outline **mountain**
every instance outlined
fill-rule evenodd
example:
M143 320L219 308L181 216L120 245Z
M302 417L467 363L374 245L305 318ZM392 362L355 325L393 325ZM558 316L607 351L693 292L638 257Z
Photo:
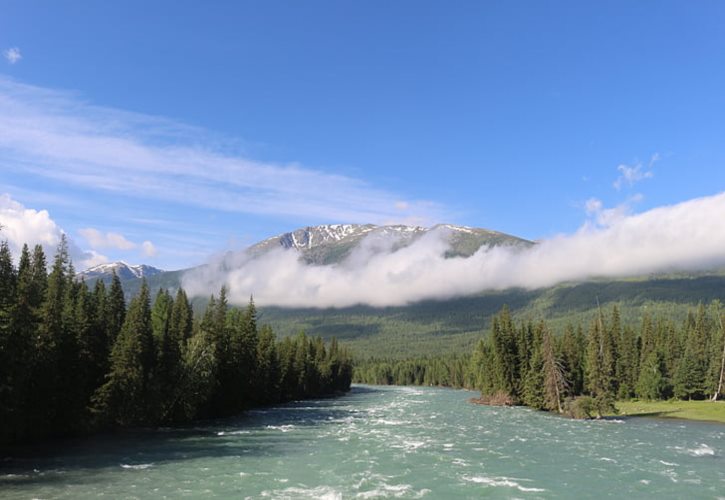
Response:
M393 250L407 246L427 234L435 231L444 233L451 246L447 256L470 256L483 246L512 246L527 247L535 244L530 241L503 233L486 229L446 224L441 224L428 228L418 226L392 225L377 226L370 224L334 224L305 227L270 238L251 246L246 251L252 255L259 255L279 247L300 251L302 259L308 263L322 265L340 262L366 238L382 243L387 242L392 245Z
M535 290L512 289L441 300L427 300L405 306L380 308L361 306L334 309L284 308L258 304L260 323L269 324L280 336L293 335L301 331L328 339L333 335L344 341L360 357L404 357L435 354L441 352L470 352L471 348L488 330L490 317L506 303L516 319L536 321L543 318L559 333L570 322L587 324L596 316L598 303L607 313L613 304L619 305L623 324L634 326L640 325L644 311L665 316L679 322L686 318L688 310L698 303L725 299L725 270L706 273L662 274L623 279L604 279L560 284L552 287ZM533 242L495 231L443 224L429 229L416 226L384 226L347 224L305 227L267 239L249 247L246 252L252 255L260 255L278 248L295 249L305 262L317 264L328 264L341 261L360 245L366 236L374 243L378 237L393 244L393 248L404 247L434 230L441 231L450 243L449 255L469 256L482 246L506 245L525 248L532 246ZM160 287L175 291L187 270L161 271L149 266L129 266L123 262L94 267L80 274L88 280L108 279L115 265L128 299L139 291L141 274L146 277L153 296ZM193 298L194 308L199 312L206 306L208 295ZM208 294L219 292L209 289Z
M110 263L102 264L90 268L77 274L78 277L88 281L100 279L109 283L112 278L112 273L115 271L121 281L133 280L143 278L147 278L158 275L165 271L145 264L137 265L130 265L122 261Z

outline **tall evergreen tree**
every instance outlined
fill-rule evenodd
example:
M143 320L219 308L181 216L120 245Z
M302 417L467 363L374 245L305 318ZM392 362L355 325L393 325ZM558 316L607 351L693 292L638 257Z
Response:
M639 398L651 400L660 399L665 396L667 389L667 384L663 357L658 350L651 350L641 368L638 381L636 387L636 393Z
M586 356L586 365L587 385L589 392L594 399L595 409L600 417L606 412L614 408L614 386L613 381L615 368L612 338L605 326L600 312L592 323L590 330Z
M132 299L121 331L114 345L111 356L111 367L107 382L97 391L94 400L95 406L102 419L113 424L124 426L148 424L150 420L149 409L151 392L150 385L155 359L149 292L145 279L138 295Z
M545 409L544 380L544 362L542 350L543 338L543 323L539 323L534 331L531 348L531 356L529 360L529 365L522 395L524 404L536 409Z
M555 349L555 342L549 330L542 324L542 334L541 353L542 359L544 408L550 411L555 411L562 413L562 404L563 395L568 385L568 381L566 380L564 367L558 354Z
M694 323L688 321L687 339L683 356L679 363L674 382L674 393L677 398L686 399L704 399L708 393L707 378L709 365L708 346L710 327L704 305L700 304L698 308Z
M179 381L181 373L181 357L180 344L171 329L171 319L173 308L173 301L169 293L164 289L159 289L151 313L154 342L156 349L156 355L153 390L155 394L155 407L153 411L157 420L168 414L175 398L175 388Z
M583 393L584 387L584 364L586 345L584 334L580 325L576 330L569 324L565 329L561 344L562 355L562 359L566 372L565 378L570 382L567 392L569 396L579 395Z
M107 335L109 346L113 346L120 332L125 320L126 308L126 304L123 290L120 279L113 269L111 284L106 302L107 309L106 312Z
M191 306L184 290L180 288L177 292L174 301L169 326L171 335L178 343L182 353L185 351L187 342L191 338L193 331L193 314Z
M8 440L18 432L19 420L19 410L16 399L23 383L20 377L21 373L16 363L19 356L23 356L22 346L18 337L18 326L14 320L16 308L16 288L18 277L14 267L11 253L7 242L1 242L0 247L0 420L3 424L0 433L0 438ZM24 247L24 254L27 258L27 247Z

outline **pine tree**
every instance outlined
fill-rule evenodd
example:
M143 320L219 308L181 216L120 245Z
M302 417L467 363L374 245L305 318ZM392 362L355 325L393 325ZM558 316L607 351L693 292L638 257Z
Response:
M187 342L191 338L193 331L193 314L191 306L184 290L180 288L177 292L173 305L169 326L171 336L178 342L181 353L185 352Z
M155 358L154 383L153 387L155 406L152 413L156 415L155 420L159 420L168 414L175 399L175 388L179 380L181 372L181 361L180 344L171 331L171 319L173 307L173 301L169 293L164 289L160 289L155 299L151 314L153 336L156 349Z
M714 355L712 360L713 374L713 380L717 382L714 385L715 389L713 393L712 400L717 401L722 394L725 387L725 322L722 315L720 302L716 301L713 305L716 321L716 328L717 334L713 335L713 343L712 341Z
M604 325L601 312L593 322L590 330L586 356L586 384L591 395L594 399L594 403L598 416L614 408L614 390L612 381L614 373L614 356L612 349L611 336L607 334L607 330Z
M685 350L676 372L674 384L674 396L681 399L704 399L708 391L706 379L709 365L708 348L709 326L705 308L700 303L694 323L688 321L688 329Z
M641 368L639 378L636 387L636 393L639 398L651 400L661 399L665 395L667 388L667 383L664 374L665 369L662 354L657 350L651 350L648 356L645 360Z
M255 395L259 403L264 404L275 402L278 398L280 377L279 362L275 337L273 331L269 326L265 325L260 329L257 347L257 366Z
M37 351L31 377L33 381L31 406L29 413L30 426L40 435L63 432L70 423L66 398L63 391L67 388L67 374L62 371L66 366L71 365L70 352L72 348L71 335L64 324L67 314L66 302L70 295L67 289L72 283L69 274L70 260L66 236L62 234L47 282L38 331L36 347Z
M107 328L107 336L109 344L109 350L113 345L120 332L125 320L126 306L124 294L120 279L113 269L112 280L106 303L108 308L105 313Z
M543 338L543 323L540 323L534 330L531 349L531 355L526 379L524 380L523 399L524 404L536 409L545 409L544 380L544 362L542 350Z
M542 324L542 339L541 348L543 379L543 405L545 409L562 413L562 408L561 404L564 393L568 385L568 381L566 379L563 365L555 351L555 342L549 330Z
M93 335L90 348L93 368L91 378L94 391L103 384L106 374L109 370L109 360L112 347L110 340L109 327L107 319L108 304L105 283L101 280L96 280L91 298L92 325Z
M0 430L0 439L7 441L13 438L19 431L20 421L16 398L23 385L19 368L16 363L19 356L23 355L18 332L18 325L14 321L16 306L16 289L18 277L12 261L12 256L7 242L1 242L0 247L0 420L3 424ZM27 246L24 250L27 256Z
M584 389L584 364L586 345L584 334L581 326L577 326L576 333L572 325L567 325L562 340L562 354L563 362L566 372L565 377L570 383L567 393L570 397L582 394Z
M637 339L634 331L628 325L620 330L620 335L617 344L617 348L616 377L618 381L618 399L630 399L634 394L637 381L639 354L637 350Z
M96 330L94 304L93 298L84 281L81 281L78 286L73 307L73 327L77 352L75 357L76 371L75 382L77 386L71 389L76 395L76 399L72 413L77 415L83 428L88 418L87 409L92 395L98 387L98 375L105 363L100 357L106 354L103 344L105 337Z
M126 426L147 424L151 421L149 396L151 395L150 384L155 360L149 291L145 279L138 295L132 299L121 331L114 344L111 356L111 367L107 382L99 389L94 397L95 406L102 419L112 424Z

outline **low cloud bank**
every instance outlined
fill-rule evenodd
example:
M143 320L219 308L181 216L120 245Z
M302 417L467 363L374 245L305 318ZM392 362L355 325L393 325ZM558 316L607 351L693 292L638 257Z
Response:
M444 258L448 245L446 231L432 231L407 247L395 250L395 245L378 241L364 241L345 261L335 265L313 266L300 262L298 252L281 249L253 258L243 253L230 253L186 274L182 284L191 295L206 295L217 292L222 285L227 285L231 302L244 304L252 294L259 304L293 307L343 307L361 304L376 306L402 305L425 299L443 299L489 290L499 290L515 287L534 289L559 283L597 277L615 278L657 272L706 270L725 265L725 193L650 210L640 214L606 218L606 225L586 224L576 233L545 240L528 249L505 247L483 248L469 258Z

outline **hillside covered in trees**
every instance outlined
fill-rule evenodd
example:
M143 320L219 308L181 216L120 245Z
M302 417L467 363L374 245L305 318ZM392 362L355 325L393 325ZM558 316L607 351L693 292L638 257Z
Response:
M252 300L244 310L229 308L224 287L217 297L212 296L202 316L196 319L183 288L173 295L162 288L153 299L145 282L127 306L118 276L108 287L99 279L91 291L83 281L76 281L66 242L63 238L48 272L43 248L37 245L32 252L24 245L16 268L7 244L0 244L0 423L0 444L41 439L50 436L82 434L104 429L177 423L195 419L231 415L251 407L349 390L352 371L350 354L333 339L326 347L321 338L311 338L303 334L277 341L271 328L257 325L257 313Z
M437 300L426 300L403 306L373 307L364 305L341 308L288 308L260 305L259 313L280 337L295 335L300 331L329 340L334 336L355 352L358 359L378 358L407 359L438 355L443 352L461 355L472 352L481 337L491 330L491 318L507 304L516 322L546 318L548 326L556 331L563 331L567 324L588 324L598 316L597 300L607 310L617 305L623 326L638 328L645 310L653 316L667 317L678 325L686 319L688 311L701 302L706 304L721 297L725 284L725 272L720 270L703 273L685 273L650 275L633 278L611 280L597 279L581 282L564 283L551 287L535 290L513 289L483 292L469 296ZM161 288L174 291L178 288L184 271L170 271L151 276L146 280L153 296ZM127 296L138 294L142 280L135 278L120 281ZM189 297L195 312L203 312L209 296ZM89 287L95 280L88 280Z
M668 317L645 314L639 328L623 326L618 308L613 306L608 319L601 313L594 318L586 331L582 325L565 327L558 336L545 321L515 323L506 307L492 319L490 335L480 341L472 353L462 356L449 356L403 360L372 360L356 365L353 378L357 382L379 384L439 385L480 389L482 401L497 404L523 404L534 408L581 416L604 413L613 410L615 401L636 398L652 400L674 398L691 400L716 399L722 395L725 360L725 338L719 301L710 306L698 305L680 325Z

